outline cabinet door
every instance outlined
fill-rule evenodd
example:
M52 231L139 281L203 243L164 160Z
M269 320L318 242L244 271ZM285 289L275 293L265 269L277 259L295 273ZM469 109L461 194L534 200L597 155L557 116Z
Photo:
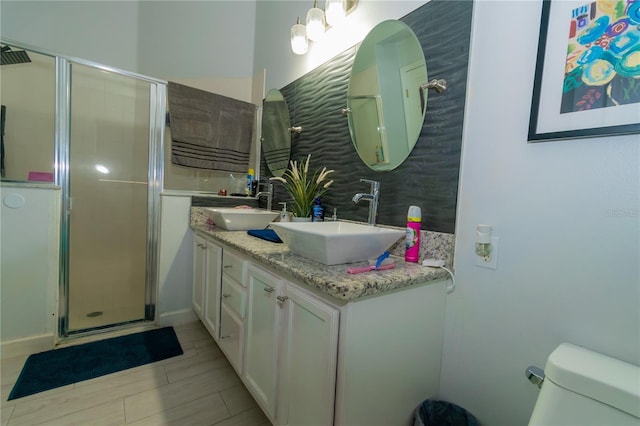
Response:
M287 306L283 340L283 366L282 370L285 383L282 389L282 405L279 411L279 424L300 425L333 425L337 359L339 314L338 310L317 299L312 295L291 285L286 285Z
M194 239L194 268L193 275L192 302L193 310L202 321L203 318L205 298L206 261L206 251L207 245L205 239L195 234Z
M221 305L220 336L219 344L229 361L239 374L242 374L242 357L244 338L244 327L242 321L235 317L235 315L223 304Z
M221 270L222 256L222 248L210 242L206 243L205 293L204 314L202 319L205 326L213 337L215 341L219 341L220 304Z
M247 386L256 399L271 419L275 418L278 370L278 351L281 305L277 299L282 290L282 283L278 277L252 265L248 269L248 298L246 342L245 377Z

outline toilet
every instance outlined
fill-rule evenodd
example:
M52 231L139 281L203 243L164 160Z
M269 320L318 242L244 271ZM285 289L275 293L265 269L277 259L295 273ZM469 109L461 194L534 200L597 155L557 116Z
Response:
M544 380L529 423L530 426L571 425L615 426L620 425L640 425L640 367L592 351L569 343L563 343L549 355L544 372Z

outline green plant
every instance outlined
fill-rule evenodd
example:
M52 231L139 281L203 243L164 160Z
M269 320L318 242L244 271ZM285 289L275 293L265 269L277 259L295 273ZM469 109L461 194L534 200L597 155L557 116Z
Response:
M314 200L327 192L334 180L325 181L329 174L333 173L335 170L328 170L324 167L316 170L312 173L309 172L309 164L311 155L309 154L304 162L290 161L290 167L284 173L282 177L272 177L269 179L281 182L293 200L292 213L297 217L311 217Z

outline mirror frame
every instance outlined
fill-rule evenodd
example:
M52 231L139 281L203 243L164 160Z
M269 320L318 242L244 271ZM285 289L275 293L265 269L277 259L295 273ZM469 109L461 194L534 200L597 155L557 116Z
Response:
M267 167L273 176L281 176L288 167L291 150L291 123L287 104L281 92L276 89L270 89L264 99L262 108L261 139L262 151Z
M411 28L403 22L396 20L387 20L376 25L367 35L360 45L355 57L348 86L347 105L349 128L353 145L364 164L376 171L390 171L401 165L413 150L423 127L427 100L427 91L421 88L428 78L423 49L417 37Z

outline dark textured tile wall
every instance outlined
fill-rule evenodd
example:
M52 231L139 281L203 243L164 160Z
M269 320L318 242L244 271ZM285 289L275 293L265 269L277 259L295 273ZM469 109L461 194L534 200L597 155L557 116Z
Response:
M362 163L351 142L347 119L340 112L346 107L349 76L358 46L349 49L281 89L289 108L292 125L303 127L302 134L293 136L291 158L300 159L311 153L311 165L313 169L325 166L335 170L333 177L335 181L331 189L322 199L328 215L337 207L338 218L367 221L369 202L363 201L355 205L351 200L355 192L367 192L370 185L359 182L360 178L376 180L382 184L377 223L405 227L407 210L410 205L420 205L423 215L422 228L430 231L454 233L464 111L465 103L472 8L472 0L455 1L433 0L400 19L414 31L423 47L429 79L442 78L447 81L447 90L442 95L430 90L426 115L418 142L407 160L396 169L389 172L375 172ZM284 187L275 183L274 209L278 208L278 202L288 200ZM261 176L268 177L269 173L263 160Z

